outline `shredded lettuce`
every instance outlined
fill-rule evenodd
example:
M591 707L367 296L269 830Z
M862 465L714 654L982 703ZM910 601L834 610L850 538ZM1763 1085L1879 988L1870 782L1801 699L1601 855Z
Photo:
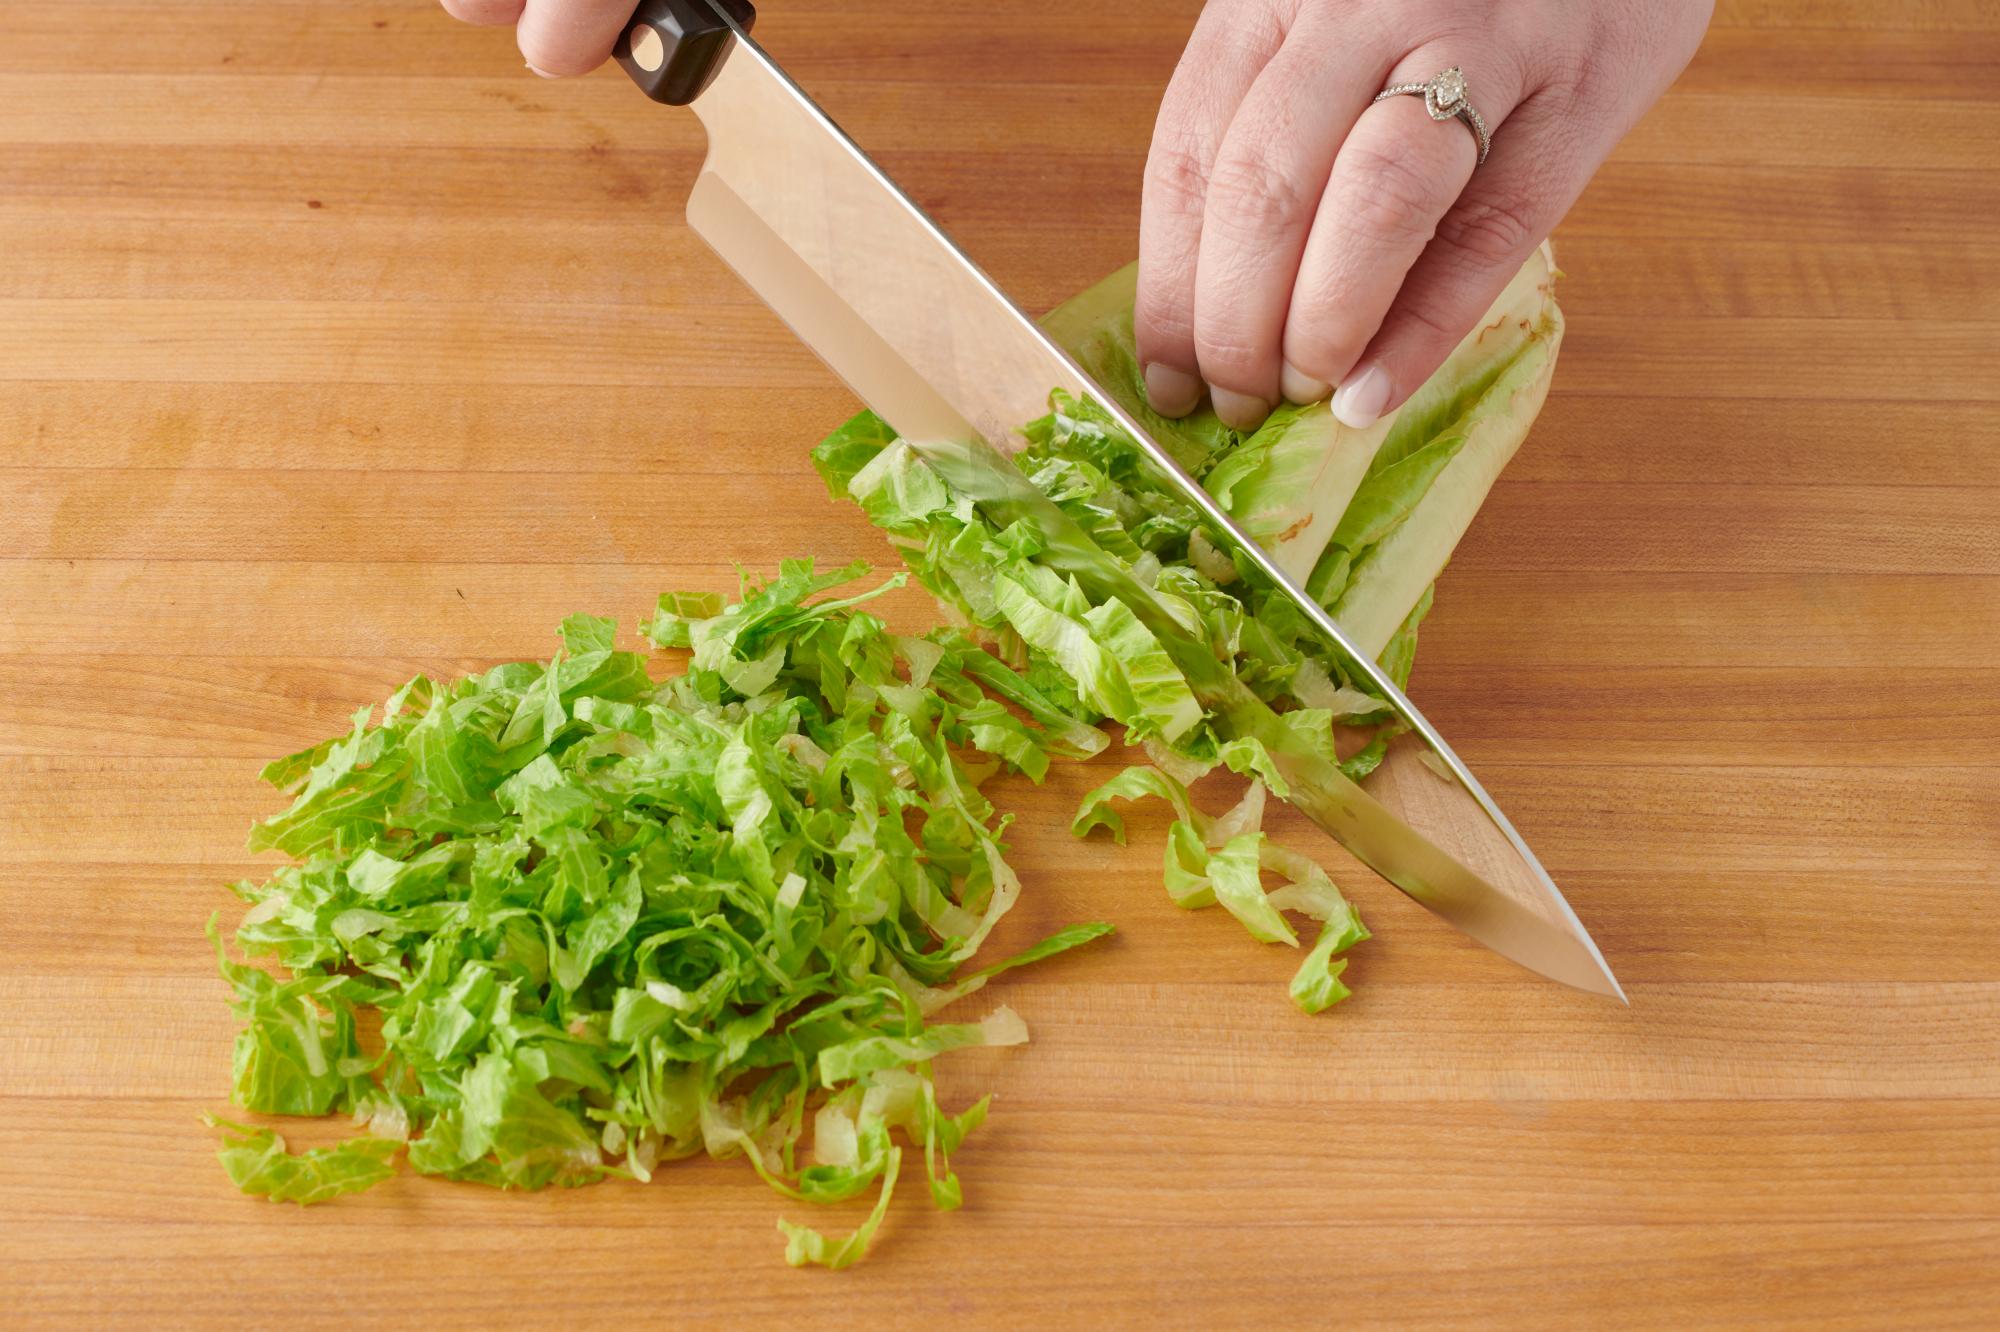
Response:
M353 1138L333 1146L290 1154L284 1139L276 1133L209 1116L206 1122L223 1133L226 1145L217 1153L232 1182L246 1193L262 1195L271 1200L313 1205L347 1193L362 1191L394 1176L393 1156L400 1144L392 1140L374 1137Z
M961 469L951 456L912 445L865 412L817 447L813 459L833 496L855 499L951 617L1079 719L1118 722L1155 764L1128 769L1087 796L1072 826L1079 837L1102 826L1122 843L1126 825L1112 803L1152 796L1172 800L1178 814L1164 852L1169 893L1185 906L1224 905L1258 939L1296 943L1296 933L1269 903L1258 873L1269 861L1247 804L1213 821L1192 806L1184 782L1219 765L1253 779L1251 789L1319 806L1376 770L1399 730L1384 703L1326 652L1298 609L1224 546L1099 404L1058 390L1012 461L1044 502L1039 509ZM1408 681L1436 576L1540 407L1563 333L1546 246L1526 263L1480 323L1406 406L1364 432L1342 428L1324 405L1282 408L1249 435L1227 429L1205 408L1175 422L1150 412L1131 337L1132 269L1121 271L1049 315L1044 326L1329 611L1400 687ZM1293 1000L1315 1013L1344 997L1341 954L1366 933L1320 870L1331 898L1311 897L1326 925L1293 984ZM1373 729L1344 759L1336 750L1336 724Z
M1370 936L1355 910L1322 868L1302 854L1270 842L1261 828L1266 785L1254 779L1235 808L1213 818L1197 808L1185 783L1156 767L1137 765L1127 768L1084 797L1071 828L1078 837L1104 826L1122 845L1126 831L1122 817L1107 807L1112 800L1160 799L1171 805L1175 815L1164 845L1164 879L1169 898L1185 910L1222 906L1259 942L1298 945L1298 934L1282 913L1292 910L1321 923L1319 934L1288 987L1295 1005L1312 1015L1350 996L1340 978L1347 964L1343 953ZM1276 874L1285 881L1275 889L1265 889L1264 875Z
M380 1134L294 1155L273 1132L224 1124L223 1163L240 1188L279 1200L315 1203L387 1179L398 1151L417 1172L517 1189L651 1176L659 1163L698 1152L741 1158L786 1197L820 1203L879 1187L877 1208L856 1232L836 1240L784 1221L787 1259L843 1267L863 1254L880 1225L903 1158L891 1130L922 1149L933 1199L948 1208L962 1196L948 1157L985 1115L984 1101L954 1117L938 1109L930 1063L951 1049L1026 1041L1027 1025L1004 1006L980 1021L930 1022L927 1015L1002 974L1102 937L1109 925L1075 925L996 965L962 969L1020 892L983 779L1006 768L1039 778L1051 756L1095 752L1104 735L953 629L900 638L863 607L901 579L849 593L863 566L822 573L800 560L730 600L700 592L663 595L646 633L689 654L685 672L656 683L643 653L618 650L612 621L573 615L551 662L507 664L448 684L417 677L339 738L270 765L265 775L293 793L291 807L259 824L252 842L296 857L267 880L236 885L250 909L233 937L240 950L274 961L277 975L232 959L210 923L239 1017L233 1097L247 1111L298 1116L348 1112ZM1169 731L1174 704L1130 657L1106 657L1123 719ZM935 491L909 471L894 502L919 506Z

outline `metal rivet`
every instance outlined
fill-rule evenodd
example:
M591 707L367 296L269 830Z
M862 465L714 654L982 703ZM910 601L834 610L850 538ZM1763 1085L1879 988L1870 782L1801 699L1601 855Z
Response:
M665 59L665 44L657 31L649 25L640 24L634 26L629 35L628 42L634 62L646 72L656 72L661 69Z

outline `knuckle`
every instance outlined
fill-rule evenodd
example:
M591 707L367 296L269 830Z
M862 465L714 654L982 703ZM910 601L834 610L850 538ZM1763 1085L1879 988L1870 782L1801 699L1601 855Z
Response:
M1206 155L1183 136L1163 134L1153 145L1149 155L1145 175L1145 193L1148 201L1160 204L1177 213L1199 215L1209 187L1210 170Z
M1467 332L1466 328L1455 327L1456 322L1429 301L1420 299L1403 301L1396 312L1396 320L1401 326L1399 337L1431 347L1448 349L1455 345Z
M1142 258L1133 311L1133 330L1140 360L1167 359L1179 363L1191 358L1194 338L1193 267L1171 256L1164 258Z
M1301 273L1287 315L1283 339L1285 355L1300 369L1319 374L1322 379L1345 370L1364 348L1381 320L1382 306L1358 298L1354 283L1335 269L1317 268Z
M1425 240L1431 235L1438 217L1455 196L1446 173L1374 146L1350 144L1342 153L1340 202L1347 225L1358 232L1395 241Z
M1517 262L1540 240L1535 212L1523 199L1508 197L1483 197L1462 201L1448 212L1437 227L1437 240L1462 252L1483 265L1501 266Z
M1289 27L1287 11L1295 0L1275 4L1268 0L1208 0L1184 58L1202 64L1225 62L1261 65L1284 38Z
M1261 155L1231 155L1219 160L1211 171L1208 187L1208 218L1236 234L1260 238L1303 228L1313 216L1318 200L1305 184Z
M1242 329L1197 316L1194 338L1196 355L1205 377L1211 380L1241 381L1272 358L1272 349L1264 346Z
M1169 297L1142 292L1135 305L1135 335L1141 359L1157 359L1193 345L1195 341L1193 322L1185 305Z
M1295 366L1322 379L1334 378L1350 366L1365 346L1374 329L1373 323L1365 324L1339 302L1330 300L1313 300L1295 305L1288 319L1283 339L1284 356Z

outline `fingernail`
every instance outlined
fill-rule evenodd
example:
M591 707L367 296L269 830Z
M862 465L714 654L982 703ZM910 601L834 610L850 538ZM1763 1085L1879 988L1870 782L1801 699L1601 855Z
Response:
M547 72L537 67L530 63L526 63L525 67L531 72L538 76L545 79L555 79L561 76Z
M1212 405L1218 417L1227 425L1239 431L1250 431L1261 425L1271 410L1271 404L1262 398L1219 387L1211 387L1210 393Z
M1371 426L1381 415L1388 402L1392 387L1389 377L1380 366L1370 365L1349 375L1331 397L1331 412L1341 422L1354 430Z
M1316 402L1326 399L1332 390L1332 385L1307 375L1287 361L1282 364L1281 377L1281 392L1287 401L1302 405Z
M1202 381L1195 376L1161 363L1149 363L1144 367L1143 376L1149 401L1154 410L1164 416L1177 418L1187 415L1199 403L1203 389Z

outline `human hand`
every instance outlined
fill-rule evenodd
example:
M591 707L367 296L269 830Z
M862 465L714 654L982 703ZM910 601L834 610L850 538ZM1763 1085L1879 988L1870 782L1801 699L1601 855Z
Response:
M1329 396L1340 421L1358 429L1401 405L1437 368L1583 190L1593 171L1688 63L1706 27L1713 0L1208 0L1170 84L1157 120L1144 182L1135 331L1149 396L1163 415L1186 415L1207 387L1217 415L1235 428L1254 428L1279 398L1305 403ZM1390 84L1423 82L1456 65L1491 135L1490 157L1475 170L1477 142L1467 123L1433 123L1420 96L1373 97Z
M589 73L610 57L611 51L626 22L632 17L635 0L441 0L442 7L454 17L473 24L516 27L518 45L530 70L547 78Z

